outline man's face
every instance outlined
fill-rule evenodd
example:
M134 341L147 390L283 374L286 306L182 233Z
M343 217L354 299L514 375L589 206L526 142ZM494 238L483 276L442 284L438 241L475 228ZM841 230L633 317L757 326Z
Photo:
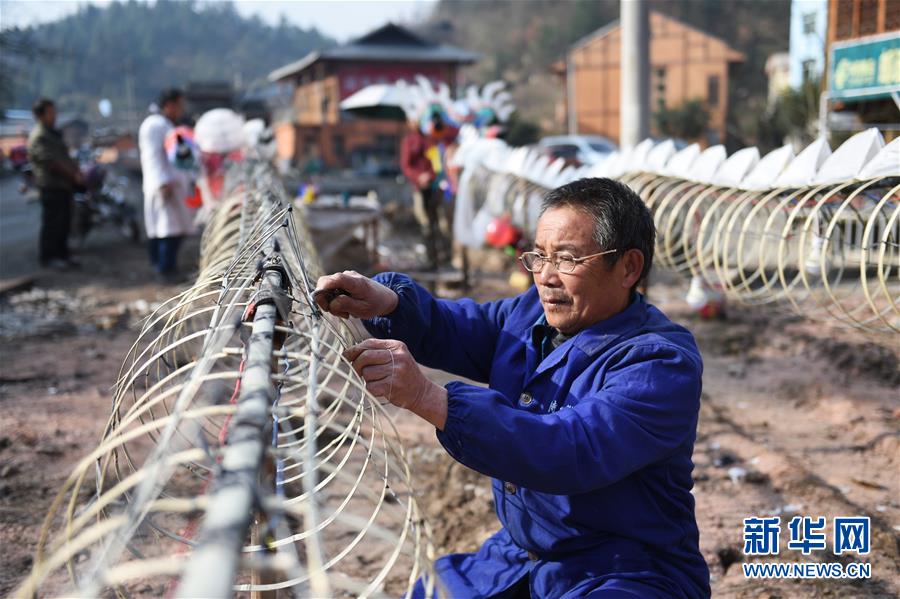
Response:
M40 120L44 126L51 127L51 128L55 126L57 115L56 109L54 105L50 105L45 108Z
M567 335L571 335L613 315L627 307L630 296L630 288L636 277L630 276L621 259L612 267L607 267L603 256L598 256L576 265L572 273L560 273L555 265L545 262L542 270L533 274L548 324ZM600 248L593 239L594 219L587 212L568 206L547 210L538 221L535 239L535 251L548 256L556 252L567 252L577 258L614 248Z
M168 102L163 109L163 112L169 120L175 123L181 118L184 112L185 103L183 97L176 100Z

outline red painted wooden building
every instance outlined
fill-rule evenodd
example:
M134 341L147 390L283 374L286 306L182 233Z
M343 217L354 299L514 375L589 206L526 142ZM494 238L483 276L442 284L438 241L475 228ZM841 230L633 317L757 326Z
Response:
M294 85L291 119L275 124L279 155L301 165L316 157L327 167L358 165L371 156L380 161L394 161L405 126L403 122L368 119L345 113L338 108L341 101L368 85L406 80L412 82L416 74L424 75L434 83L445 82L454 90L459 78L459 69L478 60L480 55L456 47L429 42L403 27L390 23L344 45L311 53L299 60L274 70L269 76L270 81Z

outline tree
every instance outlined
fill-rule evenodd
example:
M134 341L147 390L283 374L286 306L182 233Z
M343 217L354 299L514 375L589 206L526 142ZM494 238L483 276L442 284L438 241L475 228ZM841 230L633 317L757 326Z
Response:
M797 138L804 143L809 143L814 140L817 134L817 121L819 110L819 100L821 85L820 78L805 80L799 89L788 88L781 93L776 103L773 117L785 131L785 135Z
M516 111L511 117L506 125L507 131L505 137L506 142L513 146L521 146L536 143L540 137L541 132L540 127L537 123L523 118Z
M655 122L660 134L667 137L691 140L698 139L706 132L709 120L709 114L702 101L696 99L687 101L677 107L672 108L660 107L654 115Z
M101 6L85 4L74 14L60 20L25 29L4 31L0 40L0 72L2 100L9 105L28 106L39 95L54 97L62 110L90 113L100 98L109 98L116 107L124 107L131 96L138 111L148 105L162 88L174 85L183 86L191 81L236 81L251 82L263 79L273 69L303 56L313 50L331 47L336 42L313 29L304 29L284 23L272 28L257 18L242 18L231 3L160 0L152 2L124 1ZM22 50L18 53L9 51L10 45Z
M781 92L773 106L769 109L761 112L758 118L756 143L762 150L777 147L789 141L799 146L806 146L818 136L819 96L822 82L819 78L807 79L799 88L788 88Z
M16 99L14 91L17 85L29 80L29 68L37 61L49 61L58 58L57 53L35 42L27 31L17 28L0 31L0 115L5 108L14 106Z

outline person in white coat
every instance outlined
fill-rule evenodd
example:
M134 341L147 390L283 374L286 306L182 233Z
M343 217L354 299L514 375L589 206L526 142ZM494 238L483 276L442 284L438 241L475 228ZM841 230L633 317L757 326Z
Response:
M194 221L192 213L185 200L189 192L189 183L186 174L174 166L168 159L164 145L167 136L184 112L184 96L180 90L173 88L162 92L159 101L159 113L148 115L139 128L139 146L143 179L144 217L149 246L150 259L159 279L164 282L177 282L179 276L177 268L177 254L183 238L194 231Z

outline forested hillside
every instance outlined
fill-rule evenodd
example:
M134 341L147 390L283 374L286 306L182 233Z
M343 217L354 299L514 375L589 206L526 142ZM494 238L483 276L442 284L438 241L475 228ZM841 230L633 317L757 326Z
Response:
M75 14L59 21L25 29L3 30L0 48L0 106L27 107L38 94L58 98L63 109L92 114L99 98L111 98L114 107L126 108L130 85L135 107L142 111L164 86L185 84L189 81L222 80L247 84L263 77L274 68L300 58L311 50L334 45L333 40L314 29L305 30L282 21L278 27L268 26L257 18L244 18L227 2L203 3L175 0L159 0L153 3L131 1L100 7L85 5Z

